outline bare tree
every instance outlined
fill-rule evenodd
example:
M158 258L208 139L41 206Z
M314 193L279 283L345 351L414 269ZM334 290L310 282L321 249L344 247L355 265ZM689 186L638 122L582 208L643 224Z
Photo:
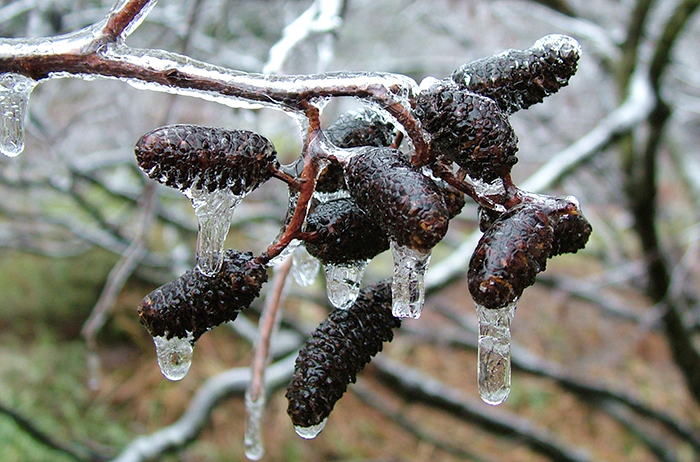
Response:
M141 318L153 335L166 340L195 335L177 343L160 361L174 361L186 374L195 340L212 326L239 317L230 325L237 333L254 344L252 369L237 367L213 376L200 385L180 419L126 445L101 452L59 442L30 419L5 405L0 410L40 442L79 460L150 460L184 449L201 436L214 411L226 396L246 397L249 431L261 425L253 414L290 381L297 351L310 334L292 382L292 389L313 379L342 395L356 371L332 369L348 363L359 369L383 346L381 341L396 338L350 389L387 420L450 458L486 460L509 453L509 460L692 460L699 455L700 352L698 334L697 2L120 2L105 16L105 7L78 8L68 2L15 1L0 8L4 36L35 37L0 41L2 103L1 246L55 256L75 255L97 245L119 256L82 331L88 351L89 386L100 388L100 333L130 277L159 284L179 276L144 299ZM358 259L335 255L320 237L333 231L312 216L321 204L347 197L346 187L337 185L339 164L344 183L353 175L352 159L370 150L342 144L342 113L370 103L372 130L387 130L381 149L407 152L415 181L439 185L444 205L448 190L472 197L445 232L435 224L425 236L402 238L402 227L410 229L410 214L384 223L382 216L371 217L391 240L423 253L436 246L424 284L427 311L419 322L404 320L402 329L379 317L392 313L390 285L368 284L350 311L336 311L313 333L289 306L300 300L326 307L322 287L289 287L290 273L305 285L317 264L300 246L265 287L265 309L254 302L250 313L260 312L259 333L237 312L251 301L215 315L203 315L199 307L219 299L180 293L185 289L230 291L217 275L244 273L248 291L257 292L270 261L280 261L301 240L329 269ZM257 172L243 181L239 197L260 183L231 216L231 228L241 234L257 229L235 247L254 250L254 257L222 252L223 239L198 249L197 271L192 267L190 246L199 226L179 194L145 179L133 157L136 140L138 163L153 178L183 190L196 207L195 181L165 163L177 158L181 141L226 137L241 148L228 156L244 160L253 131L274 139L279 152L267 157L256 148ZM562 400L573 400L573 414L590 414L589 424L613 427L616 435L629 435L639 453L625 455L622 446L604 450L596 439L604 437L562 412L554 420L538 415L535 404L492 409L459 388L464 350L478 351L479 323L472 309L463 309L464 278L480 305L521 306L514 321L513 380L556 395L547 405L564 407ZM574 36L584 50L570 87L525 111L567 82L572 73L536 75L541 95L510 83L541 48L563 62L577 52L575 42L557 38L534 41L552 32ZM440 130L456 121L449 118L450 102L466 94L479 96L476 117L462 114L468 131L487 123L510 123L518 135L518 165L507 129L474 133L468 157L449 153L451 138ZM573 238L556 228L581 212L570 201L556 205L544 194L575 193L595 229L585 252L550 262L550 270L522 294L544 262ZM504 229L528 250L520 272L487 266L480 273L472 257L498 248L507 259L509 241L498 240ZM289 409L294 423L316 434L336 401L320 391L311 416ZM358 343L372 346L349 359L347 350L304 373L303 362L319 362L319 347L330 343L336 351ZM668 362L642 359L637 351L665 341ZM377 281L393 273L380 255L364 279ZM253 459L261 456L260 431L246 434L246 452ZM193 123L237 127L224 133L198 130ZM170 305L190 310L178 319L158 299L164 293ZM366 212L383 190L371 185L363 208ZM456 425L456 432L436 431L429 423L437 413L441 425ZM542 220L552 229L550 238L532 231ZM390 457L390 442L367 457ZM415 303L404 309L410 318L421 314ZM623 367L627 361L642 365L638 374ZM476 441L475 432L488 433L487 444ZM359 291L359 283L345 283L344 291ZM200 241L207 214L199 214ZM214 277L198 276L212 264ZM628 384L643 380L646 392ZM101 196L120 204L117 212ZM435 124L428 113L437 105Z

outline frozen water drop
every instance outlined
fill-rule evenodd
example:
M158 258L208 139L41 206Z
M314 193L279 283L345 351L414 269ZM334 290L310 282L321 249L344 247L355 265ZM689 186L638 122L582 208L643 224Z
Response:
M510 349L511 333L510 328L516 306L517 301L498 309L489 309L477 304L477 310L479 326L478 349L478 386L480 395L483 401L491 405L498 405L504 402L509 394L511 383L511 360Z
M296 248L300 245L301 241L294 239L288 244L280 254L275 257L268 262L267 266L272 267L282 263L291 255Z
M319 260L309 254L304 246L298 246L294 251L292 255L293 262L292 273L295 281L302 286L309 286L315 281L317 274L320 268L320 264Z
M186 376L190 368L193 354L193 346L191 342L191 335L185 338L174 337L169 339L162 336L158 336L154 337L158 362L162 373L168 379L174 381L180 380Z
M261 422L266 402L266 398L263 390L254 401L249 392L246 392L245 398L246 408L246 425L244 437L245 455L250 460L260 460L264 454L264 447L262 439L262 429Z
M14 157L23 151L25 134L24 123L30 94L37 82L29 78L22 75L10 73L0 74L0 109L2 112L2 120L0 126L0 151L7 156Z
M343 264L326 264L324 268L326 279L326 286L328 299L334 307L341 309L347 309L351 307L357 298L360 290L361 281L369 261L364 260Z
M229 189L218 189L212 192L199 189L191 188L184 193L191 199L199 227L196 254L197 267L204 274L208 276L214 276L221 268L223 261L225 240L228 233L231 221L235 208L240 202L243 197L233 194Z
M392 313L394 317L416 319L420 317L424 303L425 293L425 274L429 264L431 253L430 251L425 252L398 244L392 240L390 244L394 261L394 271L392 285Z
M295 426L294 428L297 434L301 437L305 439L313 439L318 436L325 427L327 422L327 418L318 424L305 427L299 426Z

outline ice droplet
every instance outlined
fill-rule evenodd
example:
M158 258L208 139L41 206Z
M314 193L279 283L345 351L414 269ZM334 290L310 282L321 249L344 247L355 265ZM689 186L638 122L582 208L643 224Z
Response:
M158 336L154 337L158 363L163 374L168 379L174 381L180 380L186 376L190 368L193 354L193 346L191 342L191 334L184 338L173 337L169 339L162 336Z
M302 286L309 286L315 281L317 274L320 268L320 264L319 260L309 254L304 246L298 246L294 251L292 255L292 275L297 283Z
M392 313L394 317L418 319L421 315L425 296L425 274L429 264L431 253L430 251L425 252L398 244L392 240L390 243L394 262L394 271L392 285Z
M297 434L301 437L305 439L313 439L318 436L325 427L327 422L327 418L318 424L305 427L299 426L295 426L294 428Z
M357 298L364 272L369 262L368 260L364 260L343 264L326 264L324 268L326 279L326 286L328 299L334 307L341 309L347 309L351 307Z
M246 425L244 437L245 455L250 460L260 460L264 454L264 447L262 439L262 429L261 422L266 402L266 398L263 389L255 401L248 390L245 395L246 411Z
M511 334L510 327L518 300L502 308L492 309L477 305L477 311L479 327L478 348L478 386L480 395L483 401L491 405L498 405L504 402L509 395L511 384L511 359L510 348Z
M0 76L0 108L2 112L2 122L0 125L0 151L7 156L14 157L21 153L24 148L25 131L24 126L29 97L37 82L20 74L6 73Z
M242 197L234 194L229 189L218 189L212 192L199 189L191 188L184 192L191 201L198 221L199 229L197 242L196 257L198 269L207 276L213 276L221 269L224 253L224 243L227 236L235 207L240 203Z

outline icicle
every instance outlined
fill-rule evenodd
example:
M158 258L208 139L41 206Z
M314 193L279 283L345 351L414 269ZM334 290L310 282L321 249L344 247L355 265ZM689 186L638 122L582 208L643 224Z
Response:
M504 402L509 394L511 383L511 366L510 347L511 335L510 328L517 302L517 300L511 304L499 309L490 309L477 305L477 310L479 325L478 350L478 388L483 401L491 405L498 405Z
M262 439L262 429L261 422L266 402L264 390L262 390L256 400L253 400L249 390L245 393L246 413L246 425L244 438L245 454L248 459L255 461L261 459L264 454L264 447Z
M183 338L174 337L169 339L165 337L155 336L154 341L156 348L158 363L164 376L170 380L175 381L180 380L186 376L190 368L193 354L193 346L191 342L191 337Z
M306 427L299 426L295 426L294 428L297 434L301 437L305 439L313 439L318 436L325 427L327 422L327 418L318 424Z
M392 284L392 313L395 317L416 319L420 317L424 302L425 290L424 276L429 264L431 252L423 252L406 246L398 245L393 239L390 243L394 261L394 272Z
M320 268L320 264L319 260L310 255L304 246L298 246L294 251L292 255L293 262L292 273L295 281L302 286L309 286L315 281L317 274Z
M185 191L185 195L191 199L198 222L199 230L197 243L196 258L198 269L207 276L213 276L220 270L223 262L224 244L230 225L235 208L243 197L233 194L229 189L218 189L212 192L192 188Z
M359 294L362 278L369 261L362 260L345 264L326 264L324 268L326 279L327 297L334 307L341 309L347 309L351 307Z
M18 74L7 73L0 75L0 109L2 112L2 121L0 127L0 151L7 156L14 157L23 151L24 147L25 130L24 126L29 97L37 82L29 78Z

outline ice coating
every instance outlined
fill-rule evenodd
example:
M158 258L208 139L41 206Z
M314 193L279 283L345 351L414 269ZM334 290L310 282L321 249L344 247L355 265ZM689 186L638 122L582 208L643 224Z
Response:
M306 427L298 426L294 426L295 432L301 437L305 439L313 439L317 437L325 427L327 422L327 418L318 424Z
M393 239L390 243L394 261L394 271L392 283L392 315L399 318L409 318L418 319L421 315L425 297L425 274L429 264L431 251L424 252L407 246L398 245Z
M511 355L510 351L511 333L510 328L516 307L517 301L499 309L489 309L477 304L477 310L479 330L478 343L478 387L481 398L486 403L492 405L498 405L504 402L509 395L511 384Z
M302 286L309 286L315 281L320 267L320 261L308 253L308 252L304 246L298 246L292 253L293 264L292 269L292 274L295 281Z
M168 380L177 381L185 377L190 369L193 354L192 335L185 338L173 337L169 339L164 336L157 336L153 338L156 349L158 363L163 374Z
M202 273L208 276L214 276L221 268L223 261L225 239L228 233L235 208L243 197L233 194L229 189L219 189L209 192L205 190L191 188L184 192L191 201L198 221L199 229L197 242L196 257L197 266Z
M359 294L362 278L369 261L365 260L362 261L350 262L346 264L337 264L325 263L324 268L326 279L326 287L328 299L334 307L341 309L348 309L353 305Z
M251 104L287 111L300 109L293 102L302 100L310 93L323 97L369 95L380 94L373 89L382 88L388 90L380 96L369 96L380 106L387 107L398 101L403 107L408 107L408 99L418 86L410 77L397 74L376 72L333 72L321 74L281 76L253 74L232 70L202 62L169 51L131 48L121 43L107 45L99 50L101 57L110 61L117 61L145 70L131 78L125 76L123 79L137 88L193 96L213 101L233 107L247 107ZM220 87L226 90L219 92L196 88L191 85L202 81L211 81L209 88ZM172 73L167 82L149 76L153 74L161 75L168 72Z
M262 438L262 427L261 423L266 403L266 398L263 389L255 401L248 391L245 396L246 412L246 422L244 438L245 455L250 460L256 461L261 459L264 454L264 446Z
M0 75L0 107L2 111L2 122L0 126L0 150L5 156L14 157L21 153L24 149L25 131L24 125L29 98L30 94L37 82L32 79L18 74L8 73Z

